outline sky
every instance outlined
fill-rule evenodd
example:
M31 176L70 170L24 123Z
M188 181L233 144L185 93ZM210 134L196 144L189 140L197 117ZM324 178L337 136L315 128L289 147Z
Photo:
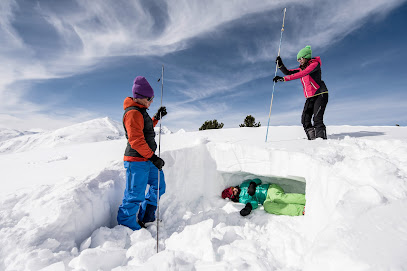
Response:
M275 59L278 52L283 16L282 8L287 8L281 47L281 57L288 68L297 68L296 56L298 51L307 45L311 45L314 56L320 56L322 61L322 78L329 89L329 101L325 115L325 125L332 125L407 125L407 95L405 84L406 71L402 64L407 43L407 0L281 1L247 0L223 1L210 0L68 1L20 1L2 0L0 6L0 127L23 130L38 129L51 130L96 118L107 117L121 122L123 111L123 100L130 95L135 76L145 76L155 91L155 99L149 111L151 117L156 112L162 99L168 113L161 123L174 132L180 129L195 131L207 120L217 119L226 128L238 127L247 115L253 115L264 127L268 120L275 68ZM275 84L270 125L301 125L301 115L305 100L300 80ZM159 79L164 65L164 85L162 98Z

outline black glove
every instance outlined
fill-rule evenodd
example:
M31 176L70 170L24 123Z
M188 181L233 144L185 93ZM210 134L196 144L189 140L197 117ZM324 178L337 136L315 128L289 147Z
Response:
M257 184L254 182L250 182L250 184L248 188L248 193L251 197L252 196L255 194Z
M279 82L283 82L286 80L284 78L279 76L275 76L273 79L273 80L275 83Z
M157 112L154 116L155 119L158 120L159 120L166 115L167 115L166 107L165 106L161 106L158 110Z
M277 56L275 63L277 64L278 68L283 67L281 66L285 66L284 65L280 56Z
M249 215L252 209L252 205L249 203L247 203L244 208L240 211L240 215L245 216Z
M158 155L152 154L154 155L150 158L149 159L161 172L162 168L165 164L164 160L157 156Z

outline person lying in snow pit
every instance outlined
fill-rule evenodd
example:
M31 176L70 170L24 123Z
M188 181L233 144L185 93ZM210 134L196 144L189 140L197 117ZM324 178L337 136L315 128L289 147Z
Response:
M246 180L239 186L226 188L222 193L222 198L228 198L233 201L245 204L245 207L239 212L243 216L249 215L252 210L258 208L259 203L263 205L266 212L277 215L282 215L297 216L304 215L305 205L305 195L296 193L285 193L283 189L277 184L261 184L261 179L255 179L251 180Z

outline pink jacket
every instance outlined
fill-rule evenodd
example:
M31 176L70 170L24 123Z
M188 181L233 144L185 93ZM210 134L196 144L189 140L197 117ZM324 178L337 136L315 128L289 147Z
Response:
M328 90L325 84L321 79L321 61L320 57L315 57L310 60L308 66L302 71L300 68L288 70L283 65L280 69L286 76L284 77L285 81L289 81L297 79L301 79L301 82L303 86L304 96L307 98L315 96L323 93L327 93Z

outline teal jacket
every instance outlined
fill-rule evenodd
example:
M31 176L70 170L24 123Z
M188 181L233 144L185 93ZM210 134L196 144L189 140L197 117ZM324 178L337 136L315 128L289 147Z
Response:
M252 180L247 180L242 183L239 187L240 187L241 191L239 195L239 202L245 204L249 203L252 205L252 209L257 209L259 204L263 205L261 204L266 200L268 188L269 188L270 184L261 184L261 180L259 179L254 179ZM254 182L257 184L255 194L251 197L248 193L248 188L250 184L250 182Z

